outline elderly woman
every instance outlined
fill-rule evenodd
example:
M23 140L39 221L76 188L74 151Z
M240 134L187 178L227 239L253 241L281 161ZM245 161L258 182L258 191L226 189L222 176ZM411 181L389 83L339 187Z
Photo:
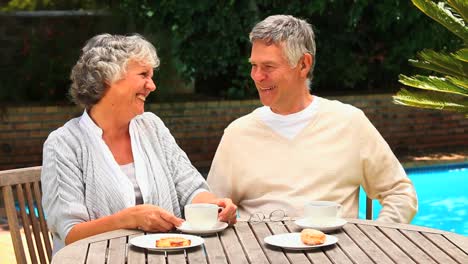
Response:
M78 61L72 70L71 77L72 82L70 93L73 101L85 109L82 115L69 121L62 127L52 132L44 144L42 173L43 203L49 227L54 236L54 252L67 244L86 237L120 228L141 229L146 231L159 232L169 231L182 223L182 208L188 203L213 203L225 208L219 214L219 220L234 223L236 207L229 198L219 199L209 192L209 187L204 179L191 164L185 153L179 148L169 131L158 117L152 113L144 112L144 104L147 96L157 88L152 79L153 71L160 63L154 46L139 35L123 36L104 34L93 37L87 42Z

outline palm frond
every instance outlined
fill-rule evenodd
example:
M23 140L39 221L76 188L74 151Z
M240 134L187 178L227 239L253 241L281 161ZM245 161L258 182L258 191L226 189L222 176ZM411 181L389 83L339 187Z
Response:
M425 108L443 110L449 110L461 112L468 113L468 100L463 101L459 102L454 102L453 98L444 94L435 95L427 93L421 93L409 91L405 89L401 89L393 98L393 102L397 104L421 108Z
M461 87L456 84L452 82L448 79L443 77L429 76L425 76L417 75L410 77L405 75L401 74L399 76L399 82L405 85L425 90L435 91L445 93L449 93L456 94L464 96L468 96L468 91L463 86Z
M452 75L460 77L468 77L468 63L457 59L455 57L453 54L448 54L437 52L433 50L426 49L416 54L420 60L414 60L410 59L409 61L413 66L433 71L447 75Z
M448 0L447 2L452 6L463 19L464 21L468 21L468 2L465 0Z
M454 53L451 54L455 57L455 58L464 62L468 62L468 48L463 48L459 50Z
M465 94L468 94L468 79L466 78L457 78L450 76L445 76L449 81L463 89Z
M437 4L430 0L412 0L413 4L423 12L430 17L438 22L459 37L465 42L468 42L468 27L463 20L459 15L454 15L454 10L448 6L446 2L440 2ZM464 4L460 2L460 6L463 8Z

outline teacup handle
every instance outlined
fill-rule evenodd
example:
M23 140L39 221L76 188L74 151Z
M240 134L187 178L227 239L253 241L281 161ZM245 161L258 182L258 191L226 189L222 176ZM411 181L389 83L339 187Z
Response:
M340 204L337 205L338 208L337 217L341 217L342 213L342 208L344 207Z

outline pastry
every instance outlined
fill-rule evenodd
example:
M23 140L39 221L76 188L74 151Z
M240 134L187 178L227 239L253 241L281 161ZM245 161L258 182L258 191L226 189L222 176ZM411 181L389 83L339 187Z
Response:
M319 245L324 243L326 238L325 234L322 232L318 230L312 229L303 229L301 233L301 239L304 244L309 245Z

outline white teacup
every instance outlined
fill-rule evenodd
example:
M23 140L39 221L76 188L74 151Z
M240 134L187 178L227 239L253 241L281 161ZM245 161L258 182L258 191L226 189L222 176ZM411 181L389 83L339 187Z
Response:
M188 223L192 229L199 230L211 229L215 226L218 220L218 206L214 204L200 203L194 204L189 204L185 206L185 218Z
M329 201L312 201L305 204L304 209L304 217L309 221L318 224L334 223L337 218L341 216L342 205L335 202Z

